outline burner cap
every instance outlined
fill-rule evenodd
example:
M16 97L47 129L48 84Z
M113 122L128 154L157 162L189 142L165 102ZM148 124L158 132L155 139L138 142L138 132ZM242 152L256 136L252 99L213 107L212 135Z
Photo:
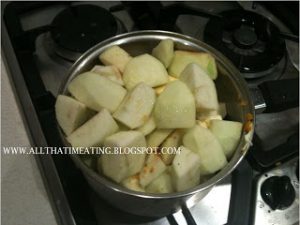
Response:
M257 36L255 32L252 28L248 26L243 26L243 25L235 31L233 35L234 40L236 44L236 45L242 48L249 48L253 46L257 41Z
M207 24L204 31L204 40L224 54L236 65L246 78L256 78L266 73L261 73L271 69L280 62L284 55L285 49L285 41L280 37L280 33L277 27L265 17L250 11L232 10L230 11L225 11L221 13L222 19L214 18L210 19ZM258 76L252 76L257 72Z
M102 41L108 38L117 34L117 24L116 20L113 15L106 10L100 7L92 5L78 5L76 6L72 6L60 12L54 19L52 23L51 35L53 40L59 47L73 52L82 53L89 49L89 48Z

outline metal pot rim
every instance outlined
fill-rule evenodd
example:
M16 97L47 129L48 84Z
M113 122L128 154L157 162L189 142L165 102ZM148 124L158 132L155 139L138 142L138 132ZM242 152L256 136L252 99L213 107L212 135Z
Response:
M213 55L224 67L231 71L231 73L236 74L230 78L238 85L240 90L248 101L247 111L254 115L253 124L251 130L242 134L239 144L235 153L231 159L225 167L208 180L203 183L185 191L163 194L157 194L138 192L127 189L100 175L84 164L78 155L71 155L72 159L79 168L88 176L107 187L112 189L117 192L142 198L161 199L181 198L182 197L192 195L210 188L230 174L239 164L246 154L250 146L254 131L255 113L253 104L251 100L247 85L239 71L227 58L218 51L210 46L198 40L188 36L168 31L152 30L144 30L140 31L130 32L118 35L101 42L88 50L75 62L67 74L59 90L59 94L66 94L68 84L73 77L77 75L79 70L92 58L96 55L99 56L99 49L103 50L113 45L118 45L126 42L130 38L136 39L145 38L152 36L159 40L159 38L170 38L185 44L192 44L196 46L200 46L206 51ZM69 145L60 127L58 125L59 132L64 144Z

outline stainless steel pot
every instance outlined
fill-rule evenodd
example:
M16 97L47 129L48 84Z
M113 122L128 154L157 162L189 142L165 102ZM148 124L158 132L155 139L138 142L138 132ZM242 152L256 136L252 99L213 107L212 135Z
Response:
M91 187L103 198L116 207L128 212L139 215L159 217L164 216L179 210L184 205L188 207L192 206L204 197L213 187L218 182L230 174L237 166L246 154L252 139L254 125L247 121L250 113L254 116L254 107L251 100L246 83L234 65L218 51L202 42L193 38L179 34L163 31L148 31L141 31L128 33L116 36L100 43L95 46L82 55L72 67L63 83L59 94L69 95L67 88L70 81L80 73L90 70L95 64L99 64L98 56L106 49L114 45L119 45L133 56L145 53L151 53L152 48L157 45L159 41L168 38L173 40L175 44L175 49L208 52L215 57L217 64L219 74L215 83L218 91L218 97L221 102L226 102L228 114L230 119L247 124L247 128L242 135L238 146L235 153L230 161L226 166L207 181L191 189L181 192L166 194L152 194L136 192L126 189L104 177L98 174L86 166L77 155L71 155L72 159L84 175ZM61 131L61 137L67 145L67 143Z

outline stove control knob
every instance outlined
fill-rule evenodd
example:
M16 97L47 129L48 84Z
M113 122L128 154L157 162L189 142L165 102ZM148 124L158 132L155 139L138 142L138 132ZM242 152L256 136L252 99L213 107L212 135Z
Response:
M277 176L273 176L264 181L261 187L261 195L263 199L273 210L278 209L283 210L287 208L294 202L295 198L295 191L288 176L283 176L279 177Z

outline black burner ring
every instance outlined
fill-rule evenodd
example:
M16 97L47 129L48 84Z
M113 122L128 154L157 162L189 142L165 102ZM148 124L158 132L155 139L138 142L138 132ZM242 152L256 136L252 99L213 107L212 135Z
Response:
M247 26L242 26L236 30L233 35L235 44L241 48L249 48L253 46L257 41L257 36L255 32L251 27Z
M84 52L96 44L104 40L117 34L118 29L118 25L116 20L114 16L109 12L105 9L98 6L92 5L77 5L75 6L71 6L65 9L58 14L54 19L52 23L51 36L54 41L59 47L68 51L80 53Z
M242 74L261 74L272 69L280 62L284 55L286 50L285 40L281 37L279 29L269 20L261 15L247 10L231 10L222 12L220 14L221 19L216 17L210 19L206 25L204 32L204 41L218 50L230 59L238 68Z

